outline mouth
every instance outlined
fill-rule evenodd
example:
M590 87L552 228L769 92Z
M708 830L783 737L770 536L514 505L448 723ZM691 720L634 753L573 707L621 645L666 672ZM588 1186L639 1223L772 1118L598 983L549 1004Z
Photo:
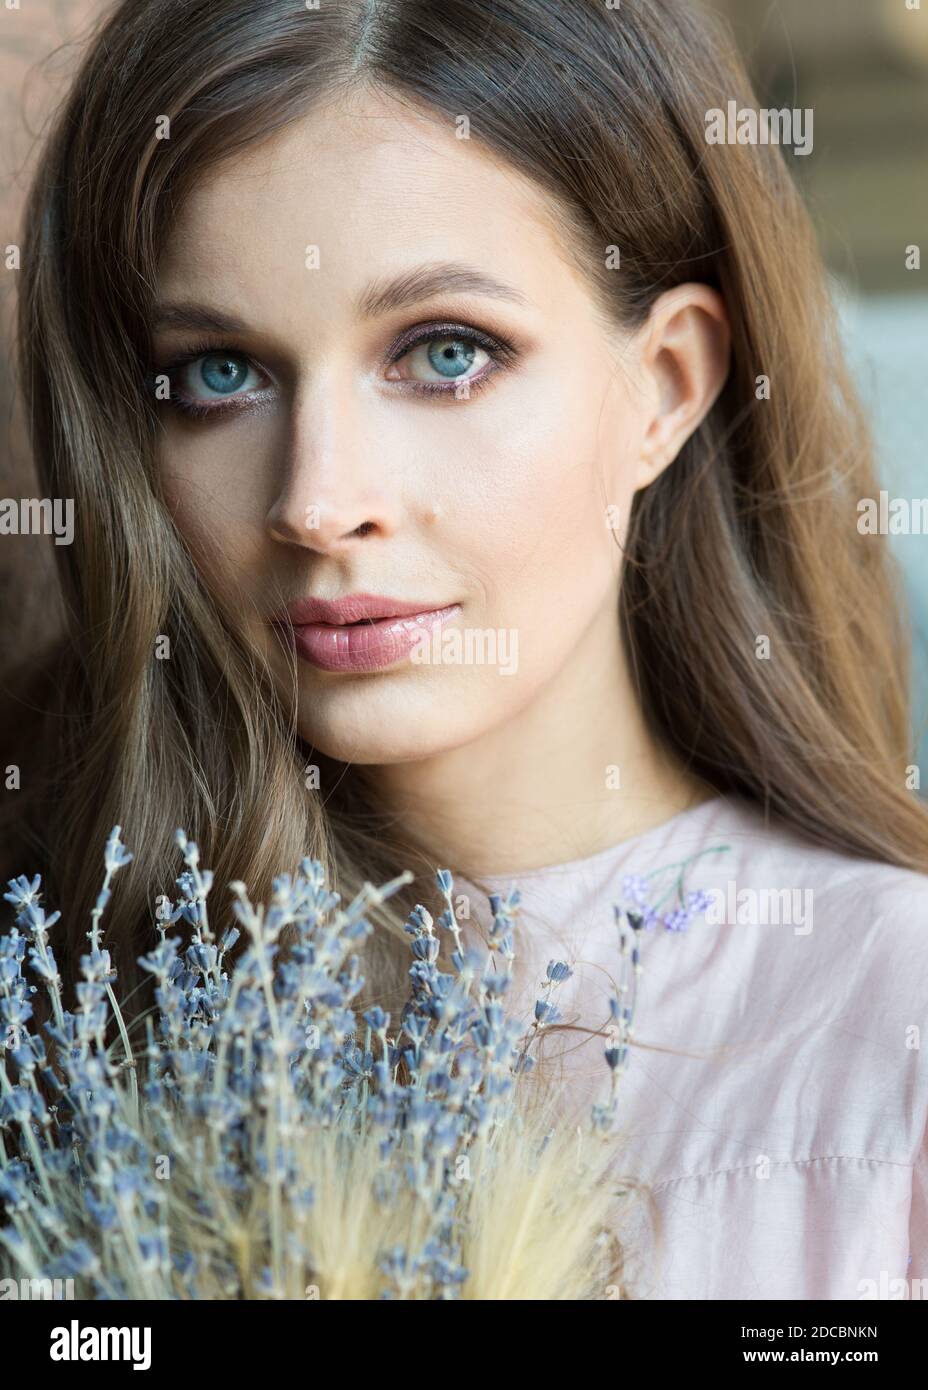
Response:
M392 621L397 619L399 615L385 615L381 618L363 618L351 622L337 623L320 622L310 625L318 627L338 629L359 627L383 621ZM308 626L311 624L299 624L297 626Z
M459 602L437 608L422 608L412 612L360 617L349 621L329 621L321 619L299 622L289 621L285 630L297 655L318 669L332 672L355 673L381 670L408 659L418 645L429 639L434 631L455 618L463 609Z

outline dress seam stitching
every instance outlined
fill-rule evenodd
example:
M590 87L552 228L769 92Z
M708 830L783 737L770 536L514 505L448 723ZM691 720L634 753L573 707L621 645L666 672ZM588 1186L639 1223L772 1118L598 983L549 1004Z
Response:
M803 1159L775 1160L771 1161L771 1167L796 1167L838 1161L846 1161L872 1163L914 1170L914 1163L877 1158L863 1155L829 1154ZM756 1169L756 1164L746 1164L741 1166L684 1174L653 1184L647 1184L649 1191L654 1192L678 1182L746 1172L753 1173Z

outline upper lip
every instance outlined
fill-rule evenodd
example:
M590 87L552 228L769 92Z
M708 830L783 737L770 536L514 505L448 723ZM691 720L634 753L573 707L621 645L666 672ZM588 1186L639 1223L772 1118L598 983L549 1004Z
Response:
M318 598L304 598L289 604L285 612L272 621L297 626L318 623L341 625L367 620L375 620L393 617L406 617L428 612L447 605L437 605L428 601L412 602L364 593L355 593L333 600Z

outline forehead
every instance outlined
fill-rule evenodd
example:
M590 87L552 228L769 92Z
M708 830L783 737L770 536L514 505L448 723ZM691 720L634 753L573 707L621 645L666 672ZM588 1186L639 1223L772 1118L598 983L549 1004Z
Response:
M162 255L159 270L163 288L190 288L191 281L223 283L270 278L280 287L282 269L304 272L308 247L319 248L321 281L349 292L373 275L401 269L411 261L455 259L479 263L522 287L536 303L548 298L559 274L578 278L558 206L540 187L472 139L457 138L455 122L436 113L419 111L384 94L367 92L316 105L309 113L268 140L207 171L183 203Z

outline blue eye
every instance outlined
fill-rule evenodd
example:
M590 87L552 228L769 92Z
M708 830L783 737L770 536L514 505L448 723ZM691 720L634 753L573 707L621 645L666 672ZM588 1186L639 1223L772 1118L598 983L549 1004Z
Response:
M211 390L226 395L241 389L248 376L248 368L241 359L227 353L213 353L200 359L199 375L203 383Z
M163 371L170 383L170 403L186 414L201 417L232 409L242 409L254 405L257 400L266 400L269 383L247 354L230 349L200 345L176 358Z
M450 325L437 325L406 336L394 350L389 369L391 379L405 382L408 390L424 394L458 396L463 387L468 395L482 388L499 369L510 364L518 354L511 345L480 332Z
M252 389L261 382L260 376L246 355L228 350L213 350L195 355L191 355L175 364L181 389L178 396L180 401L198 405L206 405L212 400L232 397L241 392L249 383L249 377L253 373L256 380L250 383Z
M477 349L460 340L448 339L436 339L428 349L428 361L435 370L445 377L456 377L466 372L473 363Z

